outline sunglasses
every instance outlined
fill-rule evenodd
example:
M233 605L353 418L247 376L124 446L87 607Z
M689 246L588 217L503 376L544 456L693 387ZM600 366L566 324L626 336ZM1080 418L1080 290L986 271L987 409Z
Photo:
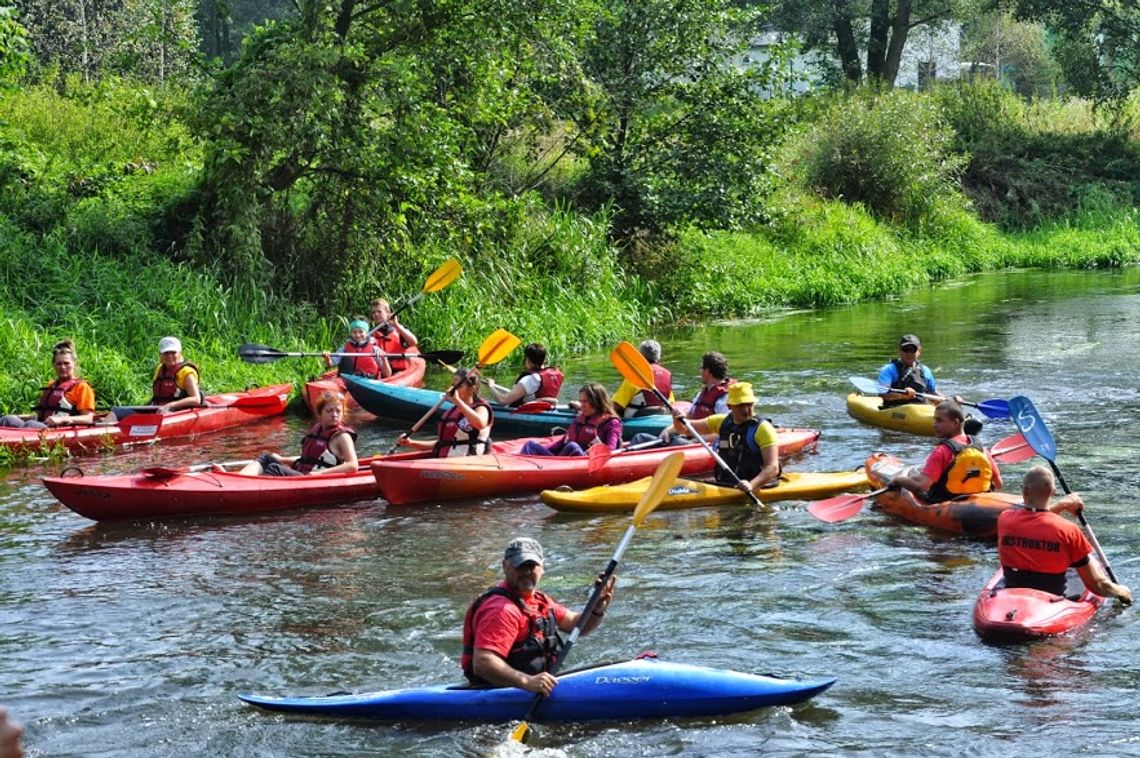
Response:
M900 348L902 352L907 353L916 353L919 348L913 345L907 345Z

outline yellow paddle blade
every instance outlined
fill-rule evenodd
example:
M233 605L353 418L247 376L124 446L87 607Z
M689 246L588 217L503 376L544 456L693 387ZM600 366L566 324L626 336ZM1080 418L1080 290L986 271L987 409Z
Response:
M627 341L623 341L615 347L610 356L612 362L624 379L641 389L650 390L655 386L651 367L649 363L636 347Z
M502 328L498 328L481 343L478 352L477 367L496 364L502 360L521 344L521 339Z
M684 461L684 454L680 451L671 453L663 459L656 469L649 487L641 497L635 509L633 517L633 524L637 525L658 506L675 482L682 468Z
M446 287L454 281L461 273L462 269L458 261L454 259L449 259L432 273L426 281L421 291L424 294L436 292Z
M529 736L530 728L528 723L524 721L519 724L512 732L510 738L513 741L524 744Z

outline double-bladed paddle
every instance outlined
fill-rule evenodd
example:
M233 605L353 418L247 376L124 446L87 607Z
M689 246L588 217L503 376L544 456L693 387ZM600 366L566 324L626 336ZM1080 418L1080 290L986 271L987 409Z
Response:
M1011 416L1016 426L1034 451L1048 462L1063 490L1067 494L1072 493L1055 461L1057 448L1051 433L1031 400L1023 396L1017 396L1010 399ZM1078 510L1076 515L1109 578L1115 583L1117 579L1109 563L1082 510Z
M389 320L399 313L419 301L424 295L442 290L454 281L461 274L462 269L458 261L454 259L448 259L427 278L420 292L407 300L389 314ZM373 332L388 321L385 321L373 328Z
M256 364L264 364L285 358L320 357L325 354L321 352L295 352L285 351L259 344L248 343L240 346L237 352L239 357L246 362ZM429 361L437 360L447 363L459 362L463 357L463 350L438 350L416 353L396 353L380 352L379 355L389 358L419 358ZM359 353L331 352L328 355L343 357L360 357L368 355Z
M498 328L483 341L479 348L477 361L469 375L474 373L484 366L492 365L501 361L521 344L521 339L502 328ZM409 437L417 432L433 416L452 394L454 387L444 393L431 409L413 425L411 429L403 435ZM395 452L399 447L397 443L388 451L389 455Z
M1006 419L1010 417L1009 402L1003 399L989 399L978 403L963 401L962 404L977 409L989 419ZM849 380L861 394L870 396L883 394L893 391L891 388L880 385L877 381L857 376L850 376ZM930 399L938 396L922 393L916 393L917 398Z
M611 353L611 360L623 378L639 389L653 392L671 412L675 418L679 418L691 437L695 438L706 450L718 465L726 471L738 485L745 484L740 478L724 461L702 436L697 433L688 419L677 413L676 409L666 396L657 389L650 364L637 348L626 340L617 345ZM767 508L753 491L748 487L747 495L754 505L763 508Z
M1022 434L1018 432L1003 439L994 444L989 450L991 457L999 463L1005 464L1021 462L1028 460L1037 454L1027 442Z
M684 463L684 453L674 452L666 456L657 467L649 487L641 497L634 511L631 522L614 552L606 568L595 584L594 590L580 614L576 624L549 668L550 674L556 674L590 618L605 588L618 566L621 557L641 522L658 506L675 481ZM533 718L545 697L537 693L522 721L510 734L511 740L522 743L528 739L531 730L528 722Z
M612 457L634 451L656 447L663 444L661 440L657 439L628 446L615 451L603 444L593 444L587 449L588 465L588 473L592 474L601 470Z

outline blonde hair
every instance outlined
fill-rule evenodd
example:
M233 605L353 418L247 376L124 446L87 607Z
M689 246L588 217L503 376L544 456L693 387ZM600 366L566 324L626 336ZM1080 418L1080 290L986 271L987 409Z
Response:
M58 342L53 346L52 355L53 362L62 355L67 355L71 358L73 363L78 364L78 360L73 341L69 339L65 339Z

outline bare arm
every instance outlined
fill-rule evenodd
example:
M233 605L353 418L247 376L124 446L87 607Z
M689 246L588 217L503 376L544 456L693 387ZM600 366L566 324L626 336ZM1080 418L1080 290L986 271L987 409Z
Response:
M354 442L351 435L347 433L342 433L333 438L329 444L329 450L335 454L342 462L332 467L316 469L312 470L311 475L327 475L354 472L359 468L359 464Z
M1119 599L1125 605L1132 605L1132 593L1128 587L1110 580L1101 566L1091 555L1086 564L1078 567L1077 571L1085 585L1090 591L1102 597L1110 597Z
M505 660L492 650L476 647L473 656L473 670L476 675L494 685L519 688L534 693L549 696L557 682L556 678L547 671L532 675L528 675L508 665Z

